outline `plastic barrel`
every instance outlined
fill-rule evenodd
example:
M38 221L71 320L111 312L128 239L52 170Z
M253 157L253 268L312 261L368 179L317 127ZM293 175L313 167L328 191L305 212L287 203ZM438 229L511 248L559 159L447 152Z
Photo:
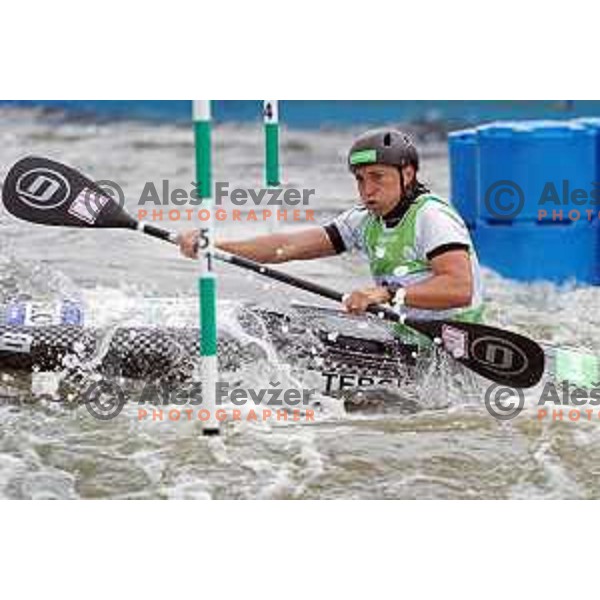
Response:
M450 170L451 201L469 228L473 227L477 218L477 132L474 128L452 132L448 135Z
M567 222L559 224L545 224L521 222L516 225L489 224L480 222L472 233L474 241L481 263L506 277L523 281L533 281L542 280L560 283L572 281L595 284L600 283L598 275L598 262L600 241L598 220L590 222Z
M595 143L595 161L594 182L600 182L600 118L596 117L588 117L573 120L572 122L583 126L587 128L593 132Z
M478 127L477 132L479 149L478 174L479 219L489 223L512 221L534 222L538 220L538 211L545 209L550 217L553 210L563 210L565 216L571 208L584 209L581 194L591 194L595 168L595 149L596 137L592 129L579 123L564 121L523 121L519 122L500 122Z

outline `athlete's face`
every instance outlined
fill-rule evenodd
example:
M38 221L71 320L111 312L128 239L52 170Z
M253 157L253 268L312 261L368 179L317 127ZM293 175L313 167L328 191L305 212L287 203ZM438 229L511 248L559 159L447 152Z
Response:
M400 172L396 167L385 165L366 165L359 167L355 170L355 175L361 200L364 205L369 211L378 216L384 216L395 207L400 199L401 190L400 183ZM411 165L403 168L404 184L406 188L414 178L414 169Z

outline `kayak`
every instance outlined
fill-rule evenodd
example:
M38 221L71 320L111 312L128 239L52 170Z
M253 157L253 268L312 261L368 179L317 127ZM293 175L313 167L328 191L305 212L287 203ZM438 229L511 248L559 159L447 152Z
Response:
M91 304L68 299L50 302L14 301L0 307L0 371L28 373L92 370L103 375L150 381L182 381L190 379L199 360L200 336L197 324L198 305L196 299L154 298L141 300L119 301L118 307L106 300ZM315 389L325 395L339 396L351 391L384 386L397 388L415 382L420 372L427 371L444 359L434 348L416 345L415 338L401 338L383 321L373 316L354 316L338 310L320 306L296 304L284 311L250 305L229 305L220 316L218 347L219 371L230 373L253 367L261 362L273 365L290 365L297 374L310 374ZM600 381L600 359L589 352L545 344L546 377L592 388ZM452 375L461 372L456 363L445 359L446 372Z
M80 302L66 299L52 302L16 301L0 307L0 371L30 372L67 371L89 366L102 375L144 380L184 380L189 378L199 358L200 336L197 326L192 325L198 310L196 301L164 298L132 303L110 311L110 319L103 314L107 307L91 309ZM399 339L375 317L354 317L341 311L310 305L297 305L284 312L256 306L240 306L228 311L219 332L218 351L219 371L234 372L262 361L292 365L296 371L310 372L317 377L319 392L332 396L349 389L389 385L398 386L412 377L419 352L415 344Z

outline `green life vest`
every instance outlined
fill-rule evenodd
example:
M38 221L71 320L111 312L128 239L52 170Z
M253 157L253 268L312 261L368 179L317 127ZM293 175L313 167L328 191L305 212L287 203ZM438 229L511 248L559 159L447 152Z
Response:
M378 285L393 284L408 285L422 281L428 278L432 272L430 263L426 258L418 256L416 245L416 224L419 213L428 202L436 202L443 213L464 228L464 223L453 207L437 196L428 193L420 196L412 203L399 223L393 227L387 227L382 219L371 214L367 218L363 231L363 237L372 276ZM483 304L453 310L448 318L462 321L481 322L483 314ZM406 333L413 331L399 324L397 329L404 339ZM470 249L471 257L474 252Z

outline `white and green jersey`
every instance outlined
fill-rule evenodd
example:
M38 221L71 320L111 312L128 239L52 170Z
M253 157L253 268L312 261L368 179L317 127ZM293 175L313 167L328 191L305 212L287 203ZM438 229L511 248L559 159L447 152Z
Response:
M419 309L406 307L407 317L418 319L439 319L480 320L482 312L482 288L479 262L469 233L460 215L444 200L432 194L426 193L418 196L396 221L387 222L383 219L372 214L364 207L355 207L343 213L324 227L337 252L356 250L363 253L368 258L372 275L377 285L406 286L424 281L432 276L431 260L445 252L462 248L469 252L473 279L473 296L471 306L444 310Z

